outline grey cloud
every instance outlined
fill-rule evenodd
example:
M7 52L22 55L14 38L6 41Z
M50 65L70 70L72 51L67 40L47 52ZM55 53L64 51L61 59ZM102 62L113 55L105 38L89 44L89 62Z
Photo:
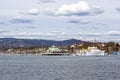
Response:
M92 10L93 11L89 14L94 15L100 14L104 12L104 10L103 10L99 7L93 7Z
M69 23L79 23L79 21L74 20L70 20Z
M21 38L30 38L35 39L36 38L41 39L39 38L44 39L63 39L78 38L79 39L83 37L83 38L86 37L86 39L90 40L91 39L92 40L96 38L98 39L99 38L101 40L103 40L107 38L112 38L110 40L114 39L115 41L115 39L120 40L119 37L120 37L120 33L117 31L111 31L104 33L93 33L95 32L91 33L82 33L82 32L75 34L70 35L68 34L64 34L64 31L63 33L60 31L53 31L49 33L34 32L30 33L32 32L23 32L15 33L11 32L13 33L9 32L2 32L0 35L2 37L6 37Z
M39 0L38 4L39 2L39 4L42 3L54 3L56 1L54 0Z
M3 33L8 33L10 31L0 31L1 35Z
M61 31L52 31L48 34L57 35L65 35L65 32Z
M104 35L100 33L87 33L85 34L81 33L76 34L80 36L93 37L99 37Z
M97 23L94 25L106 26L108 24L102 23Z
M108 37L106 36L110 37L114 37L112 36L116 37L119 36L120 38L120 32L118 31L109 31L105 33L93 33L95 32L91 33L78 33L76 34L80 36L93 37L101 37L105 36Z
M5 32L0 34L1 37L6 37L19 38L30 38L37 39L35 38L41 39L39 38L44 39L54 39L58 37L63 36L65 33L61 31L54 31L46 33L38 32L15 32L17 33L13 32Z
M111 34L108 36L120 36L120 34Z
M85 24L89 24L91 22L87 20L69 20L69 23L74 23Z
M120 7L117 7L116 10L119 11L120 11Z
M106 35L111 36L120 36L120 32L118 31L108 31L110 32L106 33Z
M36 29L38 27L34 26L27 26L26 28L32 29Z
M1 25L7 25L7 23L1 21L0 24Z
M17 23L27 24L25 23L29 24L33 22L33 20L29 19L19 18L21 19L12 19L11 18L10 23L16 24Z

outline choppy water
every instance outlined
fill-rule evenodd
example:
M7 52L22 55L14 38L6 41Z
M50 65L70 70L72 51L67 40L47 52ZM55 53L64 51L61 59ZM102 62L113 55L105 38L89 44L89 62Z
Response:
M62 57L56 56L48 56L50 57L44 56L0 56L0 80L120 80L120 56L115 56L97 57L83 57L61 56Z

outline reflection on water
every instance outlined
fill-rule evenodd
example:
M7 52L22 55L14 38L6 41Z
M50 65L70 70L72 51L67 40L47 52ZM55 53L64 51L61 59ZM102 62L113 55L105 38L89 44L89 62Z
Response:
M118 56L111 56L93 57L83 57L73 56L75 57L69 56L32 56L0 56L0 80L120 80L120 57Z

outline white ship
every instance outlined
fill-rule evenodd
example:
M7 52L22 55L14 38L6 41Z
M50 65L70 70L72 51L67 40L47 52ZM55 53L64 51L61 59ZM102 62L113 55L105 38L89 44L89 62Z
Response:
M96 47L88 47L88 49L83 49L78 53L72 54L72 56L103 56L107 54L105 52L101 50Z
M100 50L96 47L88 47L88 49L84 55L87 56L104 56L105 54L105 52L101 50Z

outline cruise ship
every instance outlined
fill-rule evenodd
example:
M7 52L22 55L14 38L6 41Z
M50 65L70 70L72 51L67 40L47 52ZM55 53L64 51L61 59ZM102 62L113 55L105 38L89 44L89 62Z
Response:
M104 56L105 54L105 52L101 50L96 47L88 47L88 49L82 49L79 53L73 54L71 55L74 56Z
M101 50L96 47L88 47L88 49L84 55L87 56L104 56L105 54L105 52Z

